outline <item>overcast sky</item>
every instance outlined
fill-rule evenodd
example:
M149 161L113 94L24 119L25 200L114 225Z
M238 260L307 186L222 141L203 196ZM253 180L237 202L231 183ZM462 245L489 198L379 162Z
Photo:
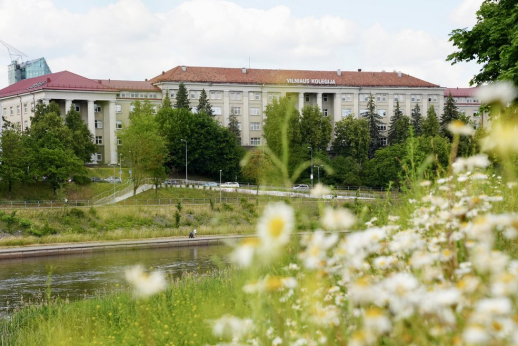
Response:
M0 39L29 55L27 60L45 57L53 72L68 70L88 78L140 80L153 77L178 65L228 67L246 67L257 68L354 71L361 67L364 71L397 70L445 87L467 87L470 79L480 68L473 63L463 63L452 66L444 60L454 49L448 39L452 30L472 26L476 20L475 13L483 0L365 0L361 1L339 0L262 0L258 1L244 0L223 1L219 0L85 0L81 1L59 0L0 0ZM0 88L7 86L7 69L10 59L7 49L0 47Z

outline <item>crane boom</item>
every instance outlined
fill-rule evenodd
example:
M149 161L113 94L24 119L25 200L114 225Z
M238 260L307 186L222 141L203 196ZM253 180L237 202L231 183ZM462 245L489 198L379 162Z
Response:
M12 62L13 61L18 61L18 59L23 60L23 57L27 57L27 55L14 47L10 45L4 41L0 40L0 44L1 42L7 49L9 53Z

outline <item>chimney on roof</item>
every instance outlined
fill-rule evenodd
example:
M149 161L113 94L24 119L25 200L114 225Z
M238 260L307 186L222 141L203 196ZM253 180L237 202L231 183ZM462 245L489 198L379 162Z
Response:
M337 75L340 76L341 76L341 71L339 68L337 71Z
M398 71L397 75L398 73L398 77L402 77L402 75L401 71Z
M247 70L244 66L242 69L242 73L245 74L247 73Z
M51 81L49 77L47 77L47 83L51 83L49 82Z
M358 72L361 72L363 70L359 69L358 68Z
M181 70L185 72L186 70L186 66L184 65L183 64L181 68L183 69Z
M145 81L147 82L148 80L146 77Z
M166 72L162 71L162 75L166 74L164 73Z

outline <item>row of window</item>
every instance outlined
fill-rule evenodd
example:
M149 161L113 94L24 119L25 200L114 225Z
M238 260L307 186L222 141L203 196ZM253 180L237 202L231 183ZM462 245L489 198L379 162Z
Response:
M95 136L95 143L98 145L103 145L103 136ZM120 139L120 138L117 137L116 139L117 145L122 145L122 143Z
M159 98L157 93L145 93L133 91L134 92L122 91L124 92L120 92L120 93L118 96L122 98L134 98L147 99L155 99Z
M103 128L103 124L102 120L95 120L95 128L97 129L101 129ZM116 120L116 128L117 130L122 129L122 120Z

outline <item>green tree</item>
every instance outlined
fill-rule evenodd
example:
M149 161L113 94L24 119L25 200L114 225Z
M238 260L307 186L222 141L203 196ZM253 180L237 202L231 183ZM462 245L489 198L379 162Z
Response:
M35 158L36 172L41 176L46 176L48 181L53 189L55 197L57 191L68 178L77 174L83 175L87 173L83 165L83 161L75 155L73 143L74 140L72 131L64 124L59 107L56 103L52 102L48 105L37 105L30 130L30 135L36 149Z
M93 154L97 152L97 147L93 141L94 138L92 133L89 130L87 124L83 120L81 114L75 110L76 109L71 108L66 115L65 120L65 125L70 129L73 139L72 144L72 148L76 156L84 162L90 162Z
M348 115L347 117L335 123L335 138L333 142L333 149L335 154L344 157L351 157L361 166L367 160L368 156L370 140L369 125L366 119L364 118L357 119L354 115Z
M169 94L169 90L166 90L166 94L162 103L161 109L172 109L173 106L172 105L171 100Z
M232 134L235 138L238 144L241 145L241 131L239 127L239 122L238 122L236 114L232 113L231 113L229 117L229 120L228 129Z
M394 113L390 120L390 123L388 133L388 144L391 145L398 143L401 143L400 139L401 135L398 131L398 127L400 127L401 126L396 126L396 123L403 117L403 113L400 107L399 100L396 100L396 108L394 109Z
M313 148L314 151L326 151L331 139L332 125L329 117L324 116L317 105L316 107L308 106L303 107L302 111L302 115L300 119L300 128L301 136L306 144Z
M444 112L441 118L440 123L440 130L442 136L448 137L451 141L452 135L447 129L448 124L455 120L459 120L459 112L451 93L450 93L447 99L446 103L444 107Z
M406 155L403 159L403 164L417 178L431 179L432 180L443 175L448 170L449 159L451 144L448 139L440 136L436 132L435 136L423 136L409 138L406 143L407 147ZM410 146L412 146L413 150L410 150Z
M432 137L438 135L440 131L440 124L433 106L429 106L428 110L427 111L427 115L422 124L422 134L423 136Z
M25 134L21 132L19 128L12 127L4 118L4 122L1 141L0 142L0 176L3 182L7 184L8 190L8 198L12 199L12 188L23 180L28 166L30 152L28 147L24 145L23 137Z
M368 113L364 116L368 123L370 138L369 153L369 157L372 158L377 149L381 146L381 136L379 126L383 125L381 121L382 117L376 113L376 107L374 102L374 98L371 93L367 105Z
M264 183L265 181L270 175L274 168L272 163L269 157L265 153L260 150L254 150L251 154L246 164L241 168L243 176L253 181L257 184Z
M361 167L359 163L352 157L336 156L330 163L335 173L329 177L328 183L332 184L336 186L358 186L362 185L361 176Z
M404 115L400 116L394 123L394 128L395 138L392 139L392 141L391 145L398 143L404 143L410 135L410 132L411 122L410 118Z
M422 128L421 127L422 123L422 119L420 107L418 103L417 102L415 106L412 110L411 115L411 124L414 130L414 133L416 137L420 136L422 132Z
M472 85L478 85L497 80L511 80L518 86L518 38L518 7L515 0L485 0L477 12L477 23L470 29L466 28L453 30L450 36L450 40L459 50L451 54L446 59L454 64L458 62L475 60L482 67L479 73L474 76L470 83Z
M210 116L213 116L213 112L212 107L209 101L206 93L204 89L201 90L200 96L198 105L196 109L197 109L197 113L201 113L202 112Z
M160 134L158 122L154 120L153 107L148 101L143 102L137 101L133 103L135 109L130 113L129 120L129 126L120 130L118 136L122 142L121 152L125 157L130 159L132 164L132 174L134 194L146 177L151 177L155 178L155 184L158 179L162 178L165 172L163 168L167 153L165 138Z
M176 99L175 108L178 109L183 109L190 110L190 104L187 90L184 84L185 83L180 82L178 91L176 95Z
M388 187L390 183L395 184L398 188L402 187L404 169L402 165L402 161L407 152L405 143L398 143L376 151L374 158L368 161L365 165L363 170L364 176L364 182L369 186L373 186Z

